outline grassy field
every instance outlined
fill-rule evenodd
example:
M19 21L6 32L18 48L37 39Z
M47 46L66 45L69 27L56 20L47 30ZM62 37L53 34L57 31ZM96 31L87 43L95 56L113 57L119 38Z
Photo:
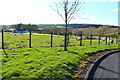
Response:
M34 48L10 49L5 49L2 54L2 77L3 79L16 78L29 78L50 79L67 79L71 78L79 61L82 60L88 56L84 54L86 53L90 53L91 55L93 51L94 52L101 50L110 49L114 49L118 48L118 45L116 44L113 45L104 45L98 46L100 45L88 46L80 46L68 47L68 51L63 51L63 49L62 47L54 48Z
M72 77L76 70L77 64L78 66L79 61L83 60L89 56L84 53L94 54L92 53L100 50L111 49L115 49L120 48L120 46L117 46L119 45L115 43L111 45L105 45L105 44L104 40L101 44L102 45L96 45L98 41L99 40L94 40L93 45L89 45L89 40L83 40L85 45L85 46L76 46L68 47L68 51L63 51L63 47L59 47L45 48L42 47L38 48L24 48L10 49L6 49L0 52L1 55L2 53L2 57L0 57L1 60L0 61L2 60L2 79L7 79L9 80L14 78L26 80L26 79L33 80L33 78L39 79L41 80L45 79L50 80L56 79L60 80L61 79L66 80L72 78ZM5 41L7 46L10 47L18 47L23 46L28 47L29 37L29 35L27 34L22 35L18 34L17 35L6 33L5 34ZM50 41L50 35L48 34L33 34L32 37L32 46L37 47L42 46L51 45L45 41ZM56 45L62 44L63 36L60 36L54 35L54 46ZM77 44L79 45L79 41L76 41L75 38L71 38L70 44ZM8 43L9 41L9 45ZM42 42L44 43L41 43Z
M5 47L9 47L12 48L21 47L19 48L24 47L28 48L29 46L29 33L24 34L20 35L20 33L15 33L17 34L13 33L4 33L4 37ZM50 46L50 37L51 39L50 34L41 34L33 33L32 36L32 47L43 47ZM58 35L53 35L53 46L57 46L64 45L64 40L63 42L64 36ZM79 45L80 43L80 41L77 41L76 38L70 38L70 42L69 45ZM90 44L90 40L86 39L83 39L83 45L89 45ZM93 45L97 45L98 44L98 40L93 39L95 40L93 40ZM101 41L101 44L105 44L105 41Z

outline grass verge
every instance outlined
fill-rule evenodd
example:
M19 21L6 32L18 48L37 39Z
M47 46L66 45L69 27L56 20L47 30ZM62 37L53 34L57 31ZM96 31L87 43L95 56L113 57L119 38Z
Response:
M111 45L95 45L89 46L91 45L85 46L80 46L68 47L68 51L63 51L63 47L53 48L26 48L10 49L6 49L1 53L2 55L2 74L2 79L20 78L25 79L29 78L30 79L34 78L37 79L47 79L51 80L56 79L68 79L72 78L72 76L76 70L76 68L78 64L79 61L84 59L88 57L89 56L84 53L91 54L92 56L93 52L95 52L100 50L111 49L116 49L118 48L118 44L115 44Z

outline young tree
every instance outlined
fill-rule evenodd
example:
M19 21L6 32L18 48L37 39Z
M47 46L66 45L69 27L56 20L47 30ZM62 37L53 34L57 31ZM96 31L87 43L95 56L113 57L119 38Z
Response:
M90 35L96 35L97 32L95 27L93 26L89 26L89 27L84 29L83 33L84 33L86 39L89 39L90 37Z
M55 3L55 8L53 8L64 21L65 23L65 39L64 50L67 51L67 42L68 38L67 40L68 35L67 37L68 32L68 28L67 30L68 24L69 24L71 20L77 18L75 17L79 15L77 14L78 12L82 7L82 4L85 2L81 2L78 0L58 0L60 1Z
M106 25L104 26L102 26L97 29L98 35L99 35L103 36L106 32L110 30L110 26Z

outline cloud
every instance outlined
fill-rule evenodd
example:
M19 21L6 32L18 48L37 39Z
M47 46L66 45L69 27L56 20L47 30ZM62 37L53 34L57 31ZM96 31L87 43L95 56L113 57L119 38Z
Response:
M59 24L64 23L64 22L58 14L52 10L49 6L50 3L48 3L52 0L0 0L0 4L1 2L0 7L1 12L0 15L1 13L0 18L0 24L14 24L21 23L25 24L23 23L28 24L28 23L37 24L41 24L41 23L45 24L49 23L48 24L52 23L50 24ZM76 19L71 21L71 23L104 23L106 22L102 20L98 20L92 17L87 16L83 15L82 14L81 18ZM113 9L113 11L116 11L116 9ZM95 1L95 0L92 0L90 1ZM96 0L97 2L99 0ZM89 0L87 0L89 1L91 0ZM104 0L100 0L102 1Z
M46 1L40 0L0 0L0 4L1 2L0 7L1 12L0 19L0 24L12 24L21 23L19 22L24 23L43 23L47 22L46 23L49 21L50 23L50 20L47 20L51 18L52 20L52 17L50 15L51 10L48 6L50 5L46 4Z
M81 20L91 20L89 18L85 17L80 17Z
M118 9L114 9L111 11L120 11L120 8L116 8Z
M87 19L82 19L80 18L72 20L71 23L80 23L87 24L85 23L90 24L98 24L111 25L117 25L115 26L119 25L115 23L111 23L110 21L106 21L102 19L98 19L98 18L84 15L80 17L86 18Z

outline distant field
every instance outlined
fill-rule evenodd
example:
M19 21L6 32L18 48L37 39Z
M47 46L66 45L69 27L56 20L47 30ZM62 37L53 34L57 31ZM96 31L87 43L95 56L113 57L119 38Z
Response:
M60 26L53 26L51 27L60 28L64 28L66 27Z
M5 32L4 35L5 48L6 47L14 48L19 47L27 47L28 49L29 45L29 33L19 34L21 33L13 33ZM45 46L49 47L50 45L50 38L51 40L50 34L41 34L33 33L32 36L32 47L47 47ZM64 40L63 42L64 36L58 35L53 35L53 46L57 46L64 45ZM78 45L79 47L80 41L77 41L76 38L70 38L70 42L69 45ZM83 42L82 42L84 46L87 45L91 44L90 43L90 40L86 39L83 39ZM98 40L96 40L94 39L92 44L94 45L98 45ZM101 41L101 44L105 44L105 41Z

